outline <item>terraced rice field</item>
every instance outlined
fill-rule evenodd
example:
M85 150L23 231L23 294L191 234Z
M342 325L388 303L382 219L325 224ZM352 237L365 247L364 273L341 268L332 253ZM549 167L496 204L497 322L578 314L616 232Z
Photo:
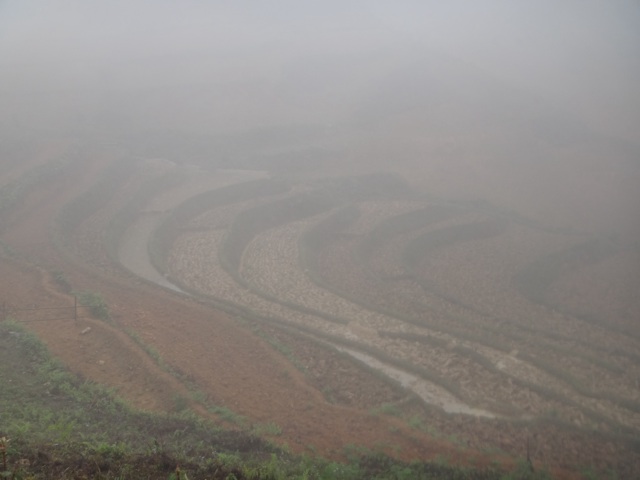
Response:
M178 287L275 323L288 325L330 344L400 382L430 404L448 411L477 416L526 420L545 418L579 428L636 435L640 430L640 336L634 324L637 300L632 289L613 283L606 298L589 296L617 274L619 266L639 261L637 247L576 232L554 230L484 204L457 203L427 196L403 185L396 177L383 176L283 182L273 178L244 183L242 193L230 188L192 198L161 223L152 240L155 264Z
M535 464L576 470L586 465L623 472L638 471L637 441L640 431L638 333L636 323L638 246L574 231L558 231L488 205L444 200L411 188L394 175L371 175L358 177L276 176L263 171L209 170L166 161L113 156L82 164L83 151L76 151L28 170L3 184L3 265L9 268L20 259L29 269L33 264L47 300L72 302L68 288L88 288L103 293L115 315L111 328L121 327L121 349L113 350L113 335L100 335L100 322L92 322L92 335L81 338L104 346L87 348L72 339L78 325L35 323L80 372L120 388L148 406L171 408L171 388L185 392L185 378L225 405L259 422L279 422L288 442L301 449L318 438L318 423L328 415L341 415L322 425L324 451L332 453L340 442L398 442L406 459L433 458L433 443L443 439L470 451L521 457L531 439ZM149 355L125 333L135 332L183 375L174 378L160 372L155 390L146 390L147 373L133 378L128 367ZM219 329L233 326L241 339L227 349L231 330L218 337ZM283 403L294 379L300 390L296 402ZM27 240L50 236L48 247ZM356 414L362 428L344 424ZM120 352L104 358L94 358L93 352ZM33 288L17 286L27 299ZM263 365L272 356L279 367ZM7 279L5 289L15 288Z

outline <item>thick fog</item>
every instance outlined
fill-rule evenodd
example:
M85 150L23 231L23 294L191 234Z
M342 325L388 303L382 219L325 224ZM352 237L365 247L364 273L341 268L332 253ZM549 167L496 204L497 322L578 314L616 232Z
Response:
M6 1L0 2L0 118L6 135L21 129L88 138L110 139L140 153L196 162L225 150L229 167L233 160L307 143L326 152L318 168L329 174L339 172L393 170L438 195L486 200L554 224L635 237L639 231L640 135L640 7L637 1L491 2L370 1L276 2L72 1ZM246 132L263 132L260 142Z
M291 445L291 451L326 457L370 449L413 460L430 458L451 442L454 461L470 453L529 459L531 466L640 478L640 153L640 0L398 0L252 1L140 0L0 0L0 294L0 311L18 314L74 372L115 389L144 410L207 411L243 430ZM75 314L52 325L44 315L60 304ZM113 321L101 322L91 307L105 308ZM98 305L81 300L84 293L101 300ZM419 439L437 438L436 451Z

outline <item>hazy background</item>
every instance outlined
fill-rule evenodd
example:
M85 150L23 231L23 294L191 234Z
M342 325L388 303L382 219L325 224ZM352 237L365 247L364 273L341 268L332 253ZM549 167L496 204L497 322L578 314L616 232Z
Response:
M268 168L272 159L304 160L305 170L327 175L366 170L395 170L423 189L443 196L487 200L552 224L639 240L640 228L640 3L636 1L412 1L238 1L28 1L0 0L0 123L3 141L23 129L42 136L67 135L116 143L138 154L227 167Z

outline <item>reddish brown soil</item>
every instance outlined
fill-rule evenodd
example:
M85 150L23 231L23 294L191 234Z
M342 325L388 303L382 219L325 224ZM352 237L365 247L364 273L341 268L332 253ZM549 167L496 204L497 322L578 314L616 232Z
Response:
M116 267L100 270L77 260L71 251L57 248L51 230L52 220L66 203L85 190L110 158L105 155L85 162L70 175L54 179L32 192L3 218L2 241L5 247L1 260L0 303L19 320L23 320L70 369L91 380L115 388L119 395L138 408L167 412L174 408L176 395L189 397L185 379L206 395L212 403L229 408L254 423L273 422L281 427L283 433L276 440L288 444L294 452L311 448L321 456L340 457L345 446L356 445L387 452L402 459L413 460L446 456L454 462L476 464L488 461L484 456L432 438L408 427L397 418L370 414L372 399L397 400L397 394L370 375L355 372L351 363L337 356L315 360L321 366L316 376L307 376L250 329L212 307L144 283L118 271ZM58 320L14 310L26 306L73 306L73 298L52 276L54 271L62 271L73 289L98 292L106 299L112 314L111 323L89 318L87 312L81 311L81 319L74 321L70 312L68 318ZM159 366L126 332L133 332L147 345L158 351L166 364L183 375L176 377ZM328 384L343 392L331 403L321 388ZM60 148L47 148L41 154L54 156ZM350 396L343 387L351 381L356 383ZM315 355L322 350L307 347ZM41 162L41 157L34 158L33 163ZM331 376L341 379L332 383Z

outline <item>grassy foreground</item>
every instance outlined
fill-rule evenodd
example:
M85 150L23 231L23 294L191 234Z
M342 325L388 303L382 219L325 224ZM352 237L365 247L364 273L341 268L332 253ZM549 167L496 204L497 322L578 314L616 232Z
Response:
M441 463L400 463L381 455L355 448L345 453L350 462L341 463L305 456L296 456L247 432L224 430L186 411L170 415L164 415L135 411L116 398L113 393L71 374L52 358L39 340L16 322L0 321L0 478L21 479L237 479L535 479L550 478L545 473L531 473L525 464L515 472L482 471L465 469Z

